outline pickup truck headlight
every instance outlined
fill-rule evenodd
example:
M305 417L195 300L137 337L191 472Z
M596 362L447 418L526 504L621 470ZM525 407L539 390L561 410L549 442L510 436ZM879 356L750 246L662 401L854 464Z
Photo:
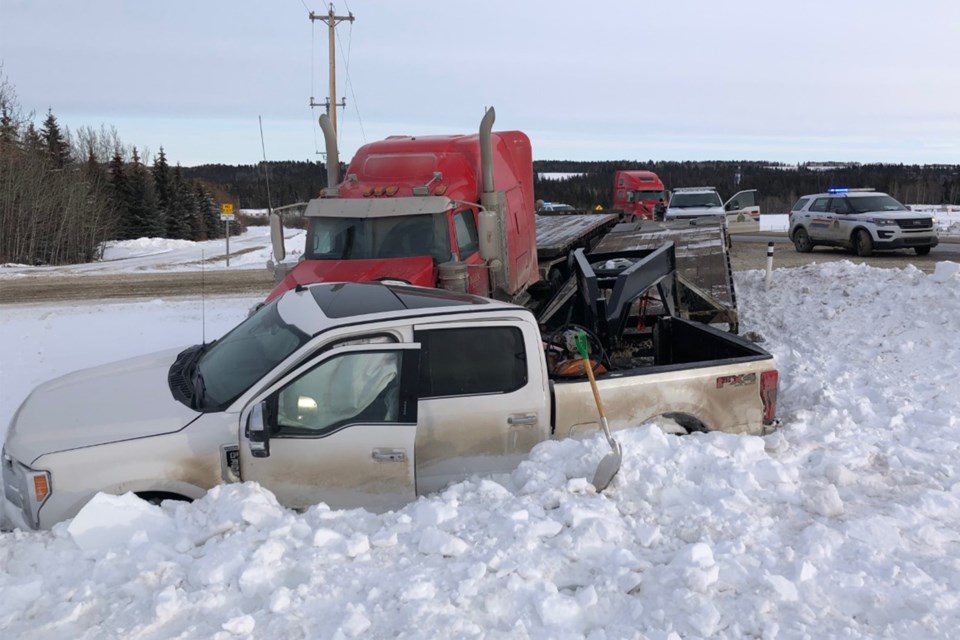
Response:
M52 490L51 474L47 471L35 470L30 468L10 456L4 450L2 457L3 475L5 498L15 506L20 508L26 522L35 528L39 528L39 510L49 497Z
M874 218L867 221L878 226L896 226L896 221L889 219L880 219Z

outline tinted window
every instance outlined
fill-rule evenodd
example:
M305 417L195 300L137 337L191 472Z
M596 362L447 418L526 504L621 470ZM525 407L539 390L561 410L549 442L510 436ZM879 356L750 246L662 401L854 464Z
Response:
M368 259L431 256L441 262L449 259L450 253L447 219L444 214L392 216L374 218L349 218L311 217L307 235L306 258L314 260Z
M848 213L850 210L850 208L845 197L837 197L832 199L829 208L830 211L840 214Z
M322 436L332 433L349 424L395 422L399 419L399 386L401 354L397 352L365 352L345 354L326 360L279 391L272 399L277 435L306 436Z
M811 206L809 210L812 212L826 212L827 208L830 198L817 198Z
M202 398L194 405L202 410L221 410L305 343L310 338L296 327L285 322L280 316L275 301L264 306L223 337L212 344L199 360L192 382L193 388L201 391Z
M454 217L454 224L460 257L463 261L464 260L479 250L479 241L475 218L472 210L467 210L456 213Z
M798 211L802 209L809 200L809 198L802 198L797 201L797 203L793 206L792 211Z
M850 203L853 209L858 212L883 211L905 211L908 209L898 201L888 195L872 195L853 198L850 198Z
M518 327L479 327L470 328L441 329L416 332L414 340L421 343L420 395L425 398L434 397L505 393L517 390L527 384L527 365L522 333Z
M669 204L671 208L719 207L723 204L716 192L684 193L679 193L675 192Z

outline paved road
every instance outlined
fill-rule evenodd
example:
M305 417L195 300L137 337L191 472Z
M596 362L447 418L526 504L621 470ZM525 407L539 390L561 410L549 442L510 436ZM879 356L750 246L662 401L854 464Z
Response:
M198 297L202 295L233 295L266 296L273 286L272 274L266 269L207 270L203 275L199 271L159 273L107 273L92 266L83 273L60 274L36 273L0 278L0 304L82 300L175 297ZM734 270L765 269L767 243L771 237L775 240L774 268L792 267L838 260L846 260L878 267L899 268L911 264L926 272L932 272L937 262L944 260L960 261L960 242L944 243L928 256L917 256L911 251L900 251L861 258L850 252L820 247L809 254L797 253L783 235L753 234L734 234L731 252L731 262Z
M943 241L926 256L917 256L913 250L902 250L878 253L868 258L861 258L851 251L826 247L818 247L808 254L798 253L784 234L754 233L737 234L733 233L732 238L731 262L734 270L765 269L767 243L774 241L774 268L800 266L815 262L820 263L839 260L848 260L854 263L862 263L877 267L894 268L902 268L909 264L928 273L933 271L937 262L946 260L960 262L960 239L951 238L947 243Z

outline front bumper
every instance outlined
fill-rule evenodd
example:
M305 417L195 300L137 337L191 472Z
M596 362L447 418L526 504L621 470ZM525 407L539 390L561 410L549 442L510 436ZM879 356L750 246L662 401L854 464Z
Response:
M919 247L935 247L939 244L939 240L937 236L901 236L901 237L890 239L879 238L874 240L874 250L886 250L907 249Z

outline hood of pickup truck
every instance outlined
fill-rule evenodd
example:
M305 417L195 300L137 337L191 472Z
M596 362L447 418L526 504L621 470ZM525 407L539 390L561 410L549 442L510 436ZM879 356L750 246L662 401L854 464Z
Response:
M399 279L415 286L436 287L433 258L427 256L360 260L305 260L299 263L268 296L267 301L274 299L285 291L293 288L298 285L305 285L320 282L366 282L387 279Z
M40 456L55 452L178 431L201 414L173 399L167 383L167 374L180 349L151 354L74 372L39 385L22 404L12 419L7 435L5 447L8 453L28 466Z
M682 207L668 208L665 216L667 219L674 218L685 218L711 216L721 216L725 215L724 207L718 206L716 207Z

